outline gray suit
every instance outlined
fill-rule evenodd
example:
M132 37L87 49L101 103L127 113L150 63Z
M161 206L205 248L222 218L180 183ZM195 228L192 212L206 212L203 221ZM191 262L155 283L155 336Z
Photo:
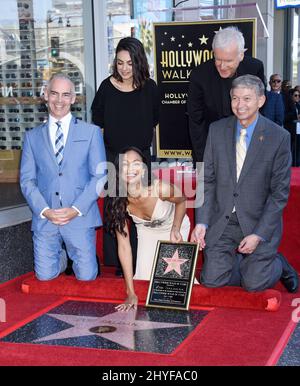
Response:
M228 285L241 285L248 290L262 290L273 286L280 278L282 271L282 266L276 255L282 233L282 212L287 202L289 193L291 160L290 147L290 137L288 132L263 116L259 116L247 153L238 183L236 179L236 131L237 119L232 116L211 124L204 156L204 202L202 206L196 209L196 223L202 223L207 224L205 256L201 279L202 284L213 287ZM237 255L236 249L243 238L251 234L256 234L263 239L253 253L249 255ZM232 213L234 206L236 211Z

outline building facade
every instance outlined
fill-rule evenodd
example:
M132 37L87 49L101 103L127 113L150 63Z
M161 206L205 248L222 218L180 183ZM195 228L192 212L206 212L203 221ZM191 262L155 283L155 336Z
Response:
M101 81L109 74L115 48L119 40L126 36L135 36L143 42L149 61L153 78L154 74L154 64L152 24L160 22L193 21L244 18L257 18L257 57L264 62L266 77L275 72L292 81L293 86L300 84L299 57L299 7L276 9L275 0L260 0L255 3L250 3L246 0L80 0L4 0L0 0L1 11L0 18L0 191L0 230L30 221L30 213L18 188L19 165L24 133L44 121L48 115L43 99L43 89L51 74L58 72L65 72L75 83L77 99L72 111L78 118L90 121L90 107L96 91Z

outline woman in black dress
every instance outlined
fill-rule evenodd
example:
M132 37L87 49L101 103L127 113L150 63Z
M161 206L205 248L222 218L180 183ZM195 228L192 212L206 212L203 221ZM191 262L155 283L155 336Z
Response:
M290 132L291 136L291 148L293 161L291 166L300 166L300 142L298 138L300 137L297 133L297 125L300 120L300 92L295 88L290 91L290 100L285 112L285 116L284 127Z
M143 45L139 40L131 37L128 37L120 40L116 49L116 53L113 65L112 75L105 79L101 84L96 94L91 107L93 122L104 130L104 140L106 151L107 161L113 162L122 149L129 146L133 146L141 149L150 167L151 157L150 148L153 137L154 127L158 124L159 110L159 104L158 89L155 81L150 78L149 66ZM118 257L116 240L108 233L104 230L104 260L106 265L117 265L117 274L121 273ZM136 230L134 224L132 224L130 234L133 253L133 257L135 260L137 247L136 236Z

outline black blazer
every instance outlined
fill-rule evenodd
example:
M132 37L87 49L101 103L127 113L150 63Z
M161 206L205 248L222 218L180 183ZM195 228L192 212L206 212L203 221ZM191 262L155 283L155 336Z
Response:
M249 74L258 76L265 84L264 75L264 70L263 63L259 60L245 55L243 60L238 66L235 77L225 79L220 77L214 63L214 58L199 66L194 68L191 74L188 95L187 106L189 118L189 128L193 152L193 158L194 162L202 162L209 127L210 123L225 117L232 115L231 106L230 91L233 79L239 76Z
M300 114L300 108L299 104L295 104L291 99L288 105L285 113L284 126L290 133L293 141L296 134L296 125L298 118L298 114Z

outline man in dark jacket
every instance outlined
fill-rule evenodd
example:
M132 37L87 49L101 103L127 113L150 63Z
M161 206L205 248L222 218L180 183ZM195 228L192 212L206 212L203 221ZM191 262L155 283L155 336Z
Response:
M228 27L217 32L214 38L212 46L214 54L214 59L210 60L193 70L190 79L190 83L188 95L189 130L193 149L193 159L194 163L203 161L203 157L209 125L213 122L222 118L232 115L230 93L232 82L237 76L248 74L257 75L264 83L264 70L263 63L259 60L248 56L244 56L245 48L245 43L243 35L236 27Z
M204 248L204 263L201 274L201 284L208 287L241 286L248 291L261 291L274 286L279 279L290 293L297 292L299 283L298 274L283 256L277 252L282 236L282 212L288 200L291 170L290 135L286 130L260 115L258 111L265 103L264 85L257 76L245 75L233 80L231 93L233 116L225 118L211 124L204 155L204 200L202 205L196 208L195 217L196 226L191 235L191 240L199 243L200 248Z
M282 95L272 91L266 91L266 101L262 109L262 114L269 119L276 123L280 126L283 126L285 111Z

